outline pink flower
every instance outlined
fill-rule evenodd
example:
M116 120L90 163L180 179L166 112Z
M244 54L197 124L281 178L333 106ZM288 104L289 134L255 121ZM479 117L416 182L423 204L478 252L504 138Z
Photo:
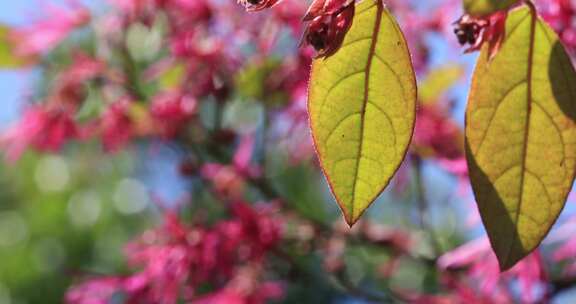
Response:
M453 160L462 159L464 154L463 149L463 133L460 127L449 116L446 109L441 107L436 104L423 106L418 110L414 138L414 143L418 151L425 156L433 156L437 158Z
M307 5L307 1L291 0L284 0L281 5L275 7L275 8L272 12L276 21L283 23L290 28L295 36L300 36L302 27L302 16L306 9Z
M263 255L276 245L281 240L282 232L282 224L277 217L273 216L274 210L274 206L264 206L260 205L258 210L244 202L236 202L231 205L231 210L241 224L242 230L242 234L246 240L249 240L251 244L250 253L250 259L261 259Z
M155 97L150 108L150 113L152 118L158 126L158 130L162 136L169 138L176 136L179 132L185 128L187 124L194 116L197 110L197 102L195 98L186 94L175 92L166 92Z
M203 165L200 169L200 174L205 180L210 181L211 185L216 193L222 196L222 197L234 200L237 199L241 199L244 193L245 183L244 177L235 170L235 168L231 166L227 166L215 163L209 163Z
M257 11L272 7L273 6L279 2L281 0L238 0L239 3L246 7L247 11Z
M67 304L107 304L112 296L116 293L120 292L122 287L123 278L111 277L104 277L102 278L96 278L75 286L68 291L65 298Z
M225 197L234 200L241 199L244 191L245 180L257 178L262 174L260 166L252 164L254 144L254 135L247 135L242 138L236 149L231 165L225 165L214 163L205 164L201 169L201 174L203 178L211 182L216 192Z
M75 109L83 102L86 97L85 88L86 81L96 78L105 72L105 63L97 59L83 53L75 53L73 56L73 61L70 66L59 75L55 88L50 97L50 102Z
M25 111L20 122L5 131L0 140L1 144L6 147L7 158L13 161L17 160L25 150L29 147L46 152L55 152L59 150L67 140L78 138L79 132L76 124L73 118L73 113L63 108L46 109L39 106L32 106Z
M166 211L163 226L147 232L126 247L126 253L129 265L134 269L139 269L134 274L121 278L109 279L105 278L97 279L79 285L69 290L67 297L73 304L107 303L113 294L120 293L126 298L126 303L175 304L179 301L199 303L230 303L222 301L237 301L248 304L263 303L271 299L277 299L283 294L283 290L278 283L261 281L260 276L264 269L262 265L266 256L281 240L283 222L276 216L276 207L272 204L252 206L242 202L230 204L231 218L217 223L211 227L200 225L188 226L181 222L175 213ZM207 283L213 287L215 291L203 296L197 296L199 287Z
M224 289L208 295L202 297L195 300L194 303L199 304L245 304L246 302L243 295L233 290Z
M176 18L180 22L194 26L196 26L204 22L208 22L212 17L213 13L212 4L207 0L156 0L159 6L163 8L170 13L172 18Z
M214 69L226 64L228 57L224 55L225 49L225 45L223 41L217 37L209 36L204 32L196 29L188 29L173 33L170 38L170 45L173 55L180 58L189 63L189 71L195 71L200 70L201 67L210 67ZM209 72L213 72L212 70L208 70ZM201 79L198 75L197 79Z
M474 287L478 293L484 298L492 299L495 303L509 303L513 298L508 289L508 284L515 282L519 283L519 294L523 301L527 303L534 303L540 301L544 295L547 285L547 277L542 257L540 253L536 251L520 262L513 268L501 274L496 257L491 249L489 241L487 237L483 237L465 244L441 256L438 262L438 266L442 269L447 270L466 269L468 279L467 283L470 287Z
M114 152L124 146L128 141L132 139L136 132L136 127L132 119L129 114L131 103L132 102L126 99L122 99L110 105L109 106L100 119L100 127L102 134L102 140L105 151Z
M283 287L279 283L273 282L266 282L258 286L253 290L246 288L239 288L234 286L223 289L194 300L194 304L261 304L268 303L272 300L277 300L281 299L284 293ZM251 278L243 278L245 280Z
M243 137L242 137L233 158L233 163L234 167L239 174L245 176L253 178L257 177L261 174L260 169L258 166L252 164L254 146L255 144L255 140L253 135L248 135Z
M553 261L558 262L564 261L568 263L563 270L563 274L573 276L576 272L576 239L574 236L576 229L576 217L572 217L564 222L561 226L554 230L554 234L550 236L550 241L561 244L554 250L552 257Z
M126 279L124 286L124 290L134 298L141 297L151 300L150 303L169 304L177 303L178 299L183 296L190 296L192 291L186 288L185 284L192 266L192 256L188 254L188 248L185 243L179 244L177 243L172 245L168 244L161 246L156 246L152 245L147 248L139 248L130 249L130 263L134 266L145 266L144 270Z
M16 44L16 53L24 57L31 56L41 55L51 50L64 40L73 30L87 23L90 19L89 11L75 1L70 1L70 7L61 7L51 4L45 4L43 8L46 13L46 18L38 21L29 26L18 29L13 32L12 38Z
M576 49L576 22L574 21L576 17L576 2L572 0L541 0L537 1L539 5L541 14L546 21L549 22L553 29L559 34L560 38L566 45L572 49Z

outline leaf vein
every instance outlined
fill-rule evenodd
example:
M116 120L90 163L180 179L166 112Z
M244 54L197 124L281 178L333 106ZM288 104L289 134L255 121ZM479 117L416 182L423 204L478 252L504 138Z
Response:
M503 102L512 92L523 84L527 82L527 80L523 79L517 83L509 88L503 95L495 104L495 106L490 107L495 109L494 110L488 121L487 127L484 131L477 148L475 154L475 155L479 155L482 148L486 139L486 137L492 124L500 106L501 106ZM488 108L488 106L487 106L483 108ZM480 109L482 108L478 108L476 109Z
M354 203L356 199L356 190L359 179L359 169L363 147L363 141L365 130L365 121L366 107L368 103L369 89L373 55L375 54L377 41L379 37L383 8L381 0L377 0L376 5L377 10L375 22L374 21L373 37L368 58L366 65L365 72L366 77L365 81L363 102L361 114L360 129L360 135L361 141L357 153L358 156L356 165L355 176L355 182L352 187L352 203L349 212L352 218L355 219L354 208Z
M353 116L361 114L360 112L353 112L344 116L339 120L337 122L333 128L328 132L328 135L325 142L325 145L328 146L330 140L333 135L337 133L335 132L342 123Z
M362 74L365 72L363 71L357 71L352 73L351 73L344 76L339 79L327 90L325 95L324 96L320 105L320 111L318 115L319 118L322 117L326 103L327 100L330 95L334 89L335 89L341 84L345 81L357 75Z
M370 100L368 100L368 103L371 105L381 113L385 117L389 124L392 131L395 154L397 153L396 148L397 140L397 136L395 128L393 121L388 113L387 113L378 105Z

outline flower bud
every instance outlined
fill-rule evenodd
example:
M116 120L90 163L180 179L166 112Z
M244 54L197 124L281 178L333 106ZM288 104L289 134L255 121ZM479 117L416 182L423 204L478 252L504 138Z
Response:
M316 58L330 56L339 49L345 36L351 25L354 15L355 8L354 1L346 0L317 0L313 2L305 16L303 21L310 21L304 35L304 42L312 46L317 52Z
M255 11L259 11L273 6L279 2L281 0L239 0L239 3L243 5L246 9L246 10L251 12Z
M469 15L464 15L456 22L454 31L460 44L470 46L464 51L467 53L480 50L484 43L489 43L489 54L490 58L493 58L499 49L505 36L505 21L507 16L507 12L498 12L486 17L473 17Z

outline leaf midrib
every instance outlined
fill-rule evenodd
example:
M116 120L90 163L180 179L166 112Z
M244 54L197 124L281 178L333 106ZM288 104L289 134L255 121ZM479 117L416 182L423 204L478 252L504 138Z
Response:
M485 138L486 138L491 124L496 114L499 104L505 99L507 94L511 92L509 91L504 94L504 95L495 106L495 108L496 108L494 112L490 117L489 122L486 129L483 133L482 138L479 142L480 143L476 149L475 148L474 154L479 155L482 147L484 144ZM510 30L507 29L507 39L511 39L509 38L512 37L515 32L530 14L527 14L526 16L519 20L518 24L517 24ZM524 80L512 86L515 87L525 82ZM488 53L486 56L488 57Z
M354 204L356 200L356 188L359 181L360 162L362 158L362 154L364 141L365 127L365 118L367 106L368 104L370 76L372 68L372 61L374 57L379 36L383 12L383 8L381 0L376 0L376 13L373 32L373 38L371 43L365 70L365 76L364 93L360 115L360 142L358 147L355 170L355 177L352 189L352 200L349 209L350 221L354 220L355 216L354 211ZM353 222L350 223L352 226Z
M535 43L536 27L538 19L535 11L533 7L529 6L530 12L529 14L531 18L530 23L530 36L527 67L527 77L526 81L527 85L527 96L526 101L527 105L527 109L525 125L525 130L522 153L522 158L520 182L520 190L517 210L514 223L517 227L522 210L522 206L524 193L526 170L526 162L528 151L528 143L530 132L530 123L532 111L533 67L534 53ZM508 267L510 263L510 258L514 244L518 241L519 233L517 230L513 235L506 257L504 260L504 266Z

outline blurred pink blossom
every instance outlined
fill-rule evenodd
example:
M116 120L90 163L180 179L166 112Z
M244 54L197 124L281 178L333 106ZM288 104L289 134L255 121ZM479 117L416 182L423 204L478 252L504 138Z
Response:
M105 277L101 278L97 278L85 281L85 282L68 291L65 298L67 304L108 304L111 297L119 291L119 287L122 283L122 279L118 277Z
M238 173L244 176L253 178L258 177L261 173L259 166L252 164L253 156L254 151L255 139L253 135L247 135L242 137L233 158L233 164Z
M576 230L576 217L573 216L567 220L554 230L554 233L550 236L549 241L556 243L561 243L553 250L552 259L556 262L567 262L567 264L562 271L564 275L572 275L576 274L576 238L574 237Z
M561 40L573 51L576 49L576 1L572 0L540 0L536 1L541 11L542 16L552 27L559 35Z
M12 34L12 38L16 44L16 52L23 57L41 55L51 50L59 44L75 29L87 23L90 19L90 15L89 11L76 1L70 0L67 6L59 6L45 2L42 7L45 12L45 17L25 27L16 29Z
M524 259L511 269L501 274L497 259L490 246L490 242L486 236L467 243L441 256L438 261L438 266L442 269L446 270L457 269L465 269L467 276L466 281L473 286L478 286L477 292L485 298L491 299L495 303L510 303L514 298L507 285L513 282L518 282L519 291L518 293L523 303L536 303L544 298L548 279L542 257L540 253L536 251Z
M140 270L129 276L96 278L70 288L66 298L70 304L93 304L107 303L113 294L120 293L127 297L127 303L175 304L180 300L202 303L247 303L264 303L269 299L277 299L283 295L283 288L278 283L261 281L260 274L263 270L260 266L267 253L273 249L281 239L283 231L283 222L278 218L274 204L252 206L243 202L235 202L230 205L231 219L220 221L211 227L200 225L188 226L182 223L172 211L165 212L164 226L147 232L126 247L126 254L130 266ZM207 282L213 282L217 290L207 295L197 296L197 287Z
M261 167L252 163L253 157L253 151L255 142L254 135L247 135L242 137L235 151L231 165L224 165L216 163L205 163L201 169L201 174L203 178L211 182L216 192L230 199L241 199L243 194L244 187L246 179L252 179L257 178L262 174Z
M416 127L414 133L414 143L418 151L424 156L431 156L440 159L445 159L455 161L452 165L457 165L458 167L450 168L456 172L461 172L462 168L466 164L462 162L464 154L463 139L463 131L449 115L447 109L439 104L433 104L420 107L417 113Z
M192 96L175 91L170 92L165 92L154 97L150 110L151 117L158 126L158 131L163 137L170 138L175 136L186 127L187 123L193 118L197 110L197 100Z
M130 99L123 98L109 106L101 117L99 127L101 130L102 142L105 150L111 152L115 152L129 142L136 133L136 127L129 113L131 104Z
M77 138L80 134L77 126L73 119L73 113L63 108L46 109L39 106L31 106L24 111L23 116L20 121L5 131L0 138L0 144L4 147L8 160L13 161L17 160L27 148L31 147L39 151L52 152L57 152L68 140Z

